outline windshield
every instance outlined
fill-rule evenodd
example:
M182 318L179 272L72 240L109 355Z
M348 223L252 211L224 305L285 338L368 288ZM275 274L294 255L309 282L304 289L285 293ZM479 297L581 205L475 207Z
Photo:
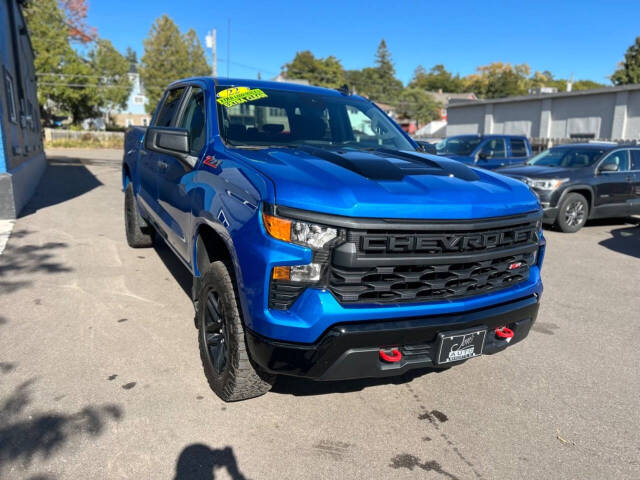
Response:
M573 148L567 147L559 147L546 150L537 155L527 162L528 165L545 166L569 168L577 168L586 167L594 164L602 155L605 151L605 149L577 147Z
M389 148L403 150L415 150L415 148L394 123L381 111L368 101L354 97L268 89L223 86L217 88L217 107L221 137L230 146L249 148L262 148L272 146L315 146L363 149Z
M469 135L467 136L460 136L450 137L445 139L436 145L436 148L439 155L448 154L465 156L469 156L476 148L482 140L482 138L478 136Z

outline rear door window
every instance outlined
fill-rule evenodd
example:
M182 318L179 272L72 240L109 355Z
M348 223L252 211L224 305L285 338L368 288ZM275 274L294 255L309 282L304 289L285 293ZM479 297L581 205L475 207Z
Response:
M631 168L629 169L636 171L640 171L640 149L635 149L630 151L631 155Z
M178 128L186 128L189 132L190 146L190 153L195 156L199 155L204 145L206 139L205 116L205 100L204 91L198 87L193 87L189 96L181 118L177 123Z
M526 157L528 154L525 142L523 139L510 139L511 147L511 157Z
M178 109L185 87L181 87L175 89L169 90L164 99L162 104L159 109L154 126L161 127L169 127L171 126Z
M501 138L494 138L487 141L484 145L482 149L482 153L486 154L488 158L506 158L505 140Z

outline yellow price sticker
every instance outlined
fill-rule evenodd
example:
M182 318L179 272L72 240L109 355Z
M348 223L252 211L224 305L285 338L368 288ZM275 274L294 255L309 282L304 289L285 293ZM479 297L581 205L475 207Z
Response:
M226 107L229 108L236 105L268 97L261 89L251 89L247 87L232 87L218 92L217 97L217 102Z

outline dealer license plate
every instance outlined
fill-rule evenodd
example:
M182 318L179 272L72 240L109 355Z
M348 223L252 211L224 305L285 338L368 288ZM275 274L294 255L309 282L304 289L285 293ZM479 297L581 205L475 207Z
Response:
M438 364L444 364L464 360L481 355L486 335L486 329L455 333L440 333L439 336Z

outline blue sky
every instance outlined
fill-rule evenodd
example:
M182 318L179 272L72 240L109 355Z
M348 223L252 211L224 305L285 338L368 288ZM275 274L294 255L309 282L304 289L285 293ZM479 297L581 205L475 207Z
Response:
M605 83L628 47L640 33L640 1L566 0L528 2L512 1L409 1L286 0L222 2L210 0L89 0L89 23L97 28L100 36L110 39L120 51L131 45L140 55L144 52L142 42L154 20L164 13L170 15L183 31L194 27L203 42L207 31L214 27L218 30L218 58L225 59L227 55L227 22L230 18L230 77L255 78L259 70L264 78L271 78L299 51L308 49L318 56L336 55L347 70L371 65L378 42L384 37L391 51L399 78L406 84L418 63L428 67L441 62L450 70L465 75L474 72L476 66L498 61L529 64L533 70L551 70L557 77L594 80ZM218 61L219 74L226 75L226 61Z

